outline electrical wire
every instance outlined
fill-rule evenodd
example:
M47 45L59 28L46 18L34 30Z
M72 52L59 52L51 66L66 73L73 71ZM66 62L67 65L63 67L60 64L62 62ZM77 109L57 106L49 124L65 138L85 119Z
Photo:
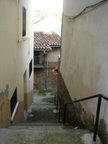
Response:
M67 16L65 17L69 17L68 18L73 20L86 13L92 10L105 3L106 2L108 2L108 0L103 0L97 3L86 7L80 12L80 13L75 16L71 17Z

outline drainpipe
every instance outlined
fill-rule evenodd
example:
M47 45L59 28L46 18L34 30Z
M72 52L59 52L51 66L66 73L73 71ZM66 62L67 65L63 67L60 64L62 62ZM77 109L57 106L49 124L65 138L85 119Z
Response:
M48 51L46 51L45 54L45 88L47 91L48 87Z

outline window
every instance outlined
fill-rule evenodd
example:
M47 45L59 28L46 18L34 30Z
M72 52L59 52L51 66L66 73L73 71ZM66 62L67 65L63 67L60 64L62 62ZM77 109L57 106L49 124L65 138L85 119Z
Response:
M39 57L39 51L35 51L34 54L34 55Z
M22 16L22 35L23 37L26 36L26 8L23 7Z
M40 55L39 51L35 51L34 54L34 64L37 65L39 64L40 60Z
M32 59L29 64L29 79L32 73Z
M17 88L16 88L11 99L11 116L13 112L17 102Z

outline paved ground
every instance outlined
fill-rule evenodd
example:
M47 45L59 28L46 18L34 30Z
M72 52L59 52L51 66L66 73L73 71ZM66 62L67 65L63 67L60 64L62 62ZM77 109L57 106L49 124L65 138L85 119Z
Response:
M27 119L28 122L36 122L40 123L38 122L43 123L41 122L46 123L57 123L58 119L57 118L58 114L53 112L56 110L56 106L54 105L54 101L55 93L54 93L50 91L40 90L38 91L35 93L34 92L33 99L33 103L30 107L28 111L30 112Z
M0 130L0 144L84 144L82 138L81 140L82 135L83 137L84 131L79 130L74 132L74 130L68 129L69 130L61 128L63 127L53 126L44 126L22 127L17 126L9 129L4 129Z

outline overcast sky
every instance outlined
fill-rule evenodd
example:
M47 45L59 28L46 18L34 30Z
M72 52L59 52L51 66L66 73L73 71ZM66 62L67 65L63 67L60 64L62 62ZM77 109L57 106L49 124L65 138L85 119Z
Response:
M64 0L33 0L33 7L38 10L43 11L47 13L62 13L63 1Z

